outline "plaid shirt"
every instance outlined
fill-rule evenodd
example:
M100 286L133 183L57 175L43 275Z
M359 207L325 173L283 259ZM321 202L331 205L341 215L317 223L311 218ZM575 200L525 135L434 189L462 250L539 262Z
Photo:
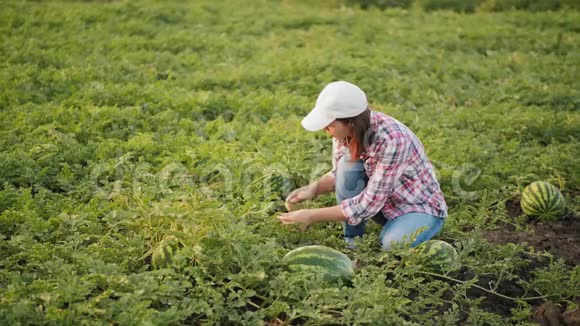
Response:
M371 110L371 127L374 134L373 141L360 158L364 161L364 170L369 179L366 187L359 195L342 201L341 207L347 218L347 224L356 225L380 212L389 220L405 214L413 212L425 213L443 218L447 217L447 206L438 182L434 173L433 167L426 154L422 144L414 133L407 127L395 119L383 113ZM351 155L347 146L341 142L333 138L333 168L329 173L336 177L336 166L343 155Z

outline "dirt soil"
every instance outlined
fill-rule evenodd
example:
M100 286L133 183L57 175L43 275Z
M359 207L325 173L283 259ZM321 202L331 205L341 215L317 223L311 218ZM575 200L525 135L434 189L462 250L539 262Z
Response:
M515 225L507 224L496 230L485 232L484 237L490 242L501 245L508 243L521 243L525 242L538 250L542 250L550 253L556 258L563 258L568 265L573 267L580 264L580 217L569 212L562 220L553 222L543 222L532 219L528 220L530 232L516 231ZM558 309L552 309L552 303L537 300L528 302L534 306L534 321L541 325L580 325L580 310L568 311L564 314L565 306ZM510 309L516 307L515 303L498 297L488 295L476 289L472 289L470 294L476 296L487 296L482 305L485 310L506 316L510 315ZM520 288L507 282L502 285L502 293L513 297L517 297L523 294ZM518 202L510 202L507 206L509 216L515 219L523 215ZM526 269L533 269L537 267L546 267L547 261L533 261ZM526 274L528 271L520 271L520 274Z
M580 264L580 218L569 213L561 221L551 222L544 222L533 220L529 220L530 233L526 232L516 231L514 225L507 225L497 230L487 232L484 237L495 244L518 243L526 242L538 250L544 250L550 253L556 258L563 258L571 267ZM510 202L507 207L509 216L514 218L522 214L519 203L515 202Z

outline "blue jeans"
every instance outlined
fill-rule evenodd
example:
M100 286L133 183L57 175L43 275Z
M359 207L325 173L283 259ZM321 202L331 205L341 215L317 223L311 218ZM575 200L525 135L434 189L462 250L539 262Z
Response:
M439 233L443 225L444 219L424 213L408 213L398 217L393 220L387 220L380 211L371 219L383 226L380 236L381 245L386 250L390 249L394 242L398 242L405 239L409 240L419 229L424 228L416 237L410 246L414 247L425 241L430 239ZM337 204L339 204L345 199L354 197L363 191L366 187L368 179L364 171L364 166L361 160L350 162L350 158L345 155L339 162L336 171L335 189ZM350 225L343 221L343 229L345 238L361 237L365 232L366 221L356 225Z

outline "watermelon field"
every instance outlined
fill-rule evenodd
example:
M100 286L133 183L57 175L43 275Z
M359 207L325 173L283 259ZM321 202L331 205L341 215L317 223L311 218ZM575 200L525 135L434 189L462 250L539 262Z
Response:
M210 1L0 1L0 325L536 325L580 325L580 67L580 7L575 1L441 0L407 1L300 0ZM436 240L445 241L457 251L458 267L448 271L428 270L419 258L424 254L403 242L391 251L382 251L379 240L380 225L371 223L357 249L346 249L340 223L318 223L303 232L295 225L283 225L276 217L285 212L284 200L288 192L319 178L331 169L331 138L323 132L306 132L299 122L314 106L318 94L326 84L337 79L351 82L363 88L374 110L386 113L407 125L423 143L449 205L449 215ZM311 270L290 268L283 258L292 250L312 245L329 247L353 260L353 276L331 280ZM551 217L528 215L522 210L523 190L534 181L550 183L561 193L566 209ZM303 205L312 208L336 205L333 193ZM539 187L528 205L549 205Z

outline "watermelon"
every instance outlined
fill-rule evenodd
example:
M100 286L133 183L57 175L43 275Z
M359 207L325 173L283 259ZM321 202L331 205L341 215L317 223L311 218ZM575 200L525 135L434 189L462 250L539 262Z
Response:
M340 278L351 278L354 274L353 263L348 256L334 249L325 246L317 245L311 245L298 248L291 251L283 257L282 262L287 264L291 270L308 270L323 274L325 280L332 280Z
M415 248L416 252L420 253L416 262L422 266L424 270L436 273L444 273L456 271L461 267L458 254L455 248L450 244L444 241L438 240L428 240Z
M151 262L153 269L161 269L170 266L172 257L175 252L179 249L179 243L176 238L171 237L160 242L152 252Z
M291 178L279 174L271 175L269 179L272 192L280 195L283 200L295 187L295 185Z
M526 187L523 192L520 204L525 214L532 216L537 216L541 219L550 220L556 220L564 215L566 208L565 200L558 188L547 182L540 181L536 181Z

